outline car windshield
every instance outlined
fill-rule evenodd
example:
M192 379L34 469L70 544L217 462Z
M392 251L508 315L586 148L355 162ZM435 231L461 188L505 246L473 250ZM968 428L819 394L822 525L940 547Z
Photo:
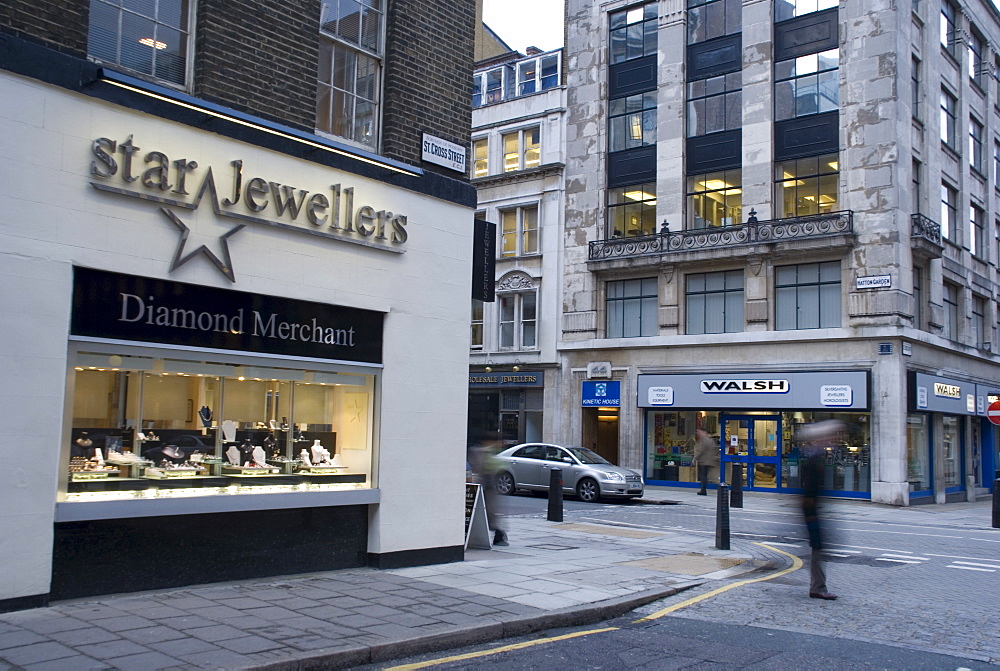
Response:
M589 449L580 447L567 448L582 464L592 464L613 465L613 464Z

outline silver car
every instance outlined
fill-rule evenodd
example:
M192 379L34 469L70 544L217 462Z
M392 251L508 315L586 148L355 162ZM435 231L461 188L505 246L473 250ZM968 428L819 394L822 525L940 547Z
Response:
M603 497L618 497L637 498L643 496L644 486L642 476L635 471L614 465L593 451L583 447L570 447L541 443L526 443L511 447L497 454L494 461L496 490L502 494L512 494L518 489L547 491L549 487L551 468L562 469L563 488L565 493L574 493L584 502L593 502Z

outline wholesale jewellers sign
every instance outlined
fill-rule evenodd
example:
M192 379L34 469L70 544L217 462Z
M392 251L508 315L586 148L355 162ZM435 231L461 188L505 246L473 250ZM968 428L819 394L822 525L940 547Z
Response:
M159 207L160 212L178 229L180 237L171 268L171 272L202 251L230 280L236 281L227 241L249 223L261 224L400 253L405 252L407 216L379 208L377 203L355 202L355 187L338 183L311 190L275 181L275 176L244 175L243 159L233 159L225 166L202 165L198 160L186 157L173 159L160 149L142 149L130 134L124 141L103 137L93 140L91 148L90 184L95 189L191 211L197 210L207 193L216 216L233 221L233 227L218 239L215 252L204 246L194 250L184 249L190 230L177 213L167 207Z
M72 336L168 344L172 345L378 364L382 363L383 314L379 312L121 274L74 266L74 282L71 332Z

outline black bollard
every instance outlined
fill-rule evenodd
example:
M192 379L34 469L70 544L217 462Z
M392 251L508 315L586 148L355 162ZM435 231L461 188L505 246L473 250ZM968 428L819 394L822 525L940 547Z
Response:
M732 465L732 487L730 499L730 507L735 508L743 508L743 463L734 462Z
M1000 478L997 478L993 484L992 509L992 528L1000 528Z
M729 507L729 486L725 484L720 484L718 488L716 530L716 549L723 550L730 550L730 530Z
M547 521L563 522L563 487L562 470L559 468L551 468L548 498L548 508Z

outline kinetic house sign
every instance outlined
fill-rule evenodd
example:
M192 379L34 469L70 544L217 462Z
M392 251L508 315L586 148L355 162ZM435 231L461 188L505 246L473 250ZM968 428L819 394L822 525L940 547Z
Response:
M176 213L166 207L160 207L161 213L178 229L180 237L171 267L171 272L202 252L231 280L236 281L228 245L229 238L238 233L248 222L282 228L400 253L405 252L407 216L355 201L355 187L333 184L322 191L311 191L258 176L244 175L243 160L231 160L225 170L227 185L223 186L221 199L213 166L201 167L198 161L185 158L171 159L166 153L157 150L143 151L130 134L124 141L101 137L92 142L91 184L95 189L189 210L197 210L207 192L217 216L233 220L233 228L219 237L218 254L203 245L193 250L185 248L191 230Z

